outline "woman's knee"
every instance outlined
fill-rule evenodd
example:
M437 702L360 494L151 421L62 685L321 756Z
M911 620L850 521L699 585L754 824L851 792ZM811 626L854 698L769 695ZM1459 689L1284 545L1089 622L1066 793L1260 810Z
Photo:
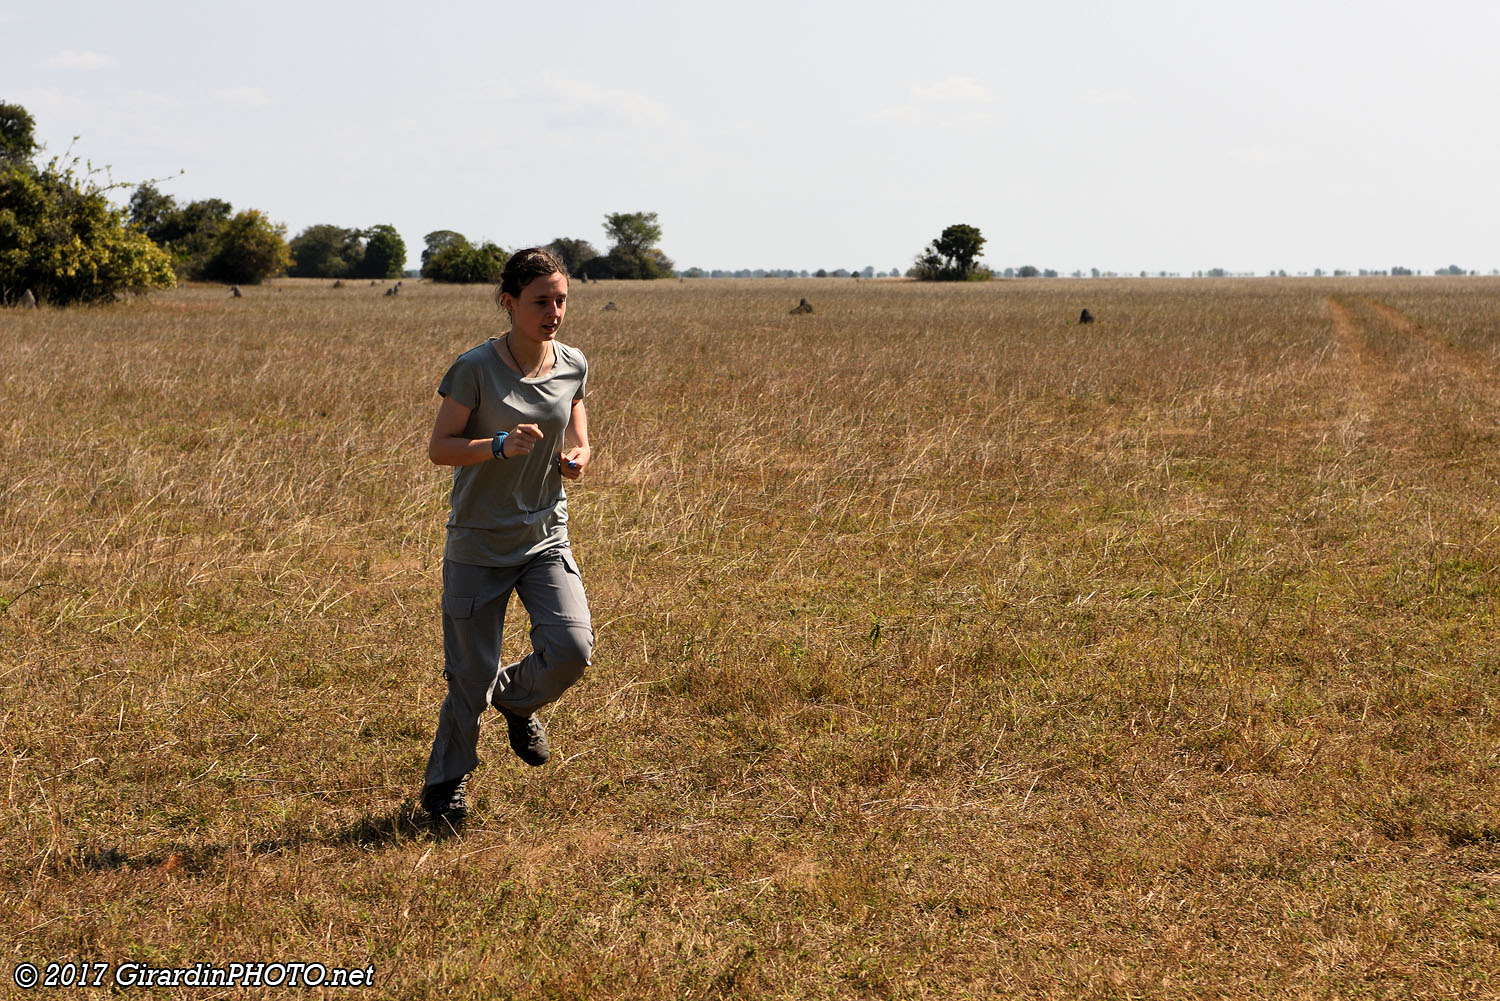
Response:
M582 678L591 662L594 640L592 629L586 626L567 626L563 627L551 627L546 630L544 655L549 669L564 677L568 685Z

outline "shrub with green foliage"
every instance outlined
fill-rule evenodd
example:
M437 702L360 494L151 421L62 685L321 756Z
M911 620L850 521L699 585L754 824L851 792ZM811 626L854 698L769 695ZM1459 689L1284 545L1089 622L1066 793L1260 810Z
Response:
M421 276L429 277L429 264L435 256L452 243L460 241L467 242L462 234L449 230L439 230L428 233L424 238L424 249L421 255Z
M406 252L405 243L392 225L380 224L363 231L329 224L320 224L307 227L289 242L292 263L288 273L294 277L331 278L398 278L404 269Z
M179 206L174 199L148 183L138 186L130 200L130 221L169 256L179 279L218 281L251 285L285 272L292 265L292 255L285 238L285 226L271 223L262 212L250 209L233 216L230 202L212 197ZM364 251L357 231L346 231L333 227L310 227L310 230L330 229L354 235L356 257Z
M154 185L147 183L136 188L129 202L131 222L169 255L178 279L201 279L209 259L213 256L220 231L233 214L230 202L216 198L202 199L180 207L172 197L157 190Z
M604 256L591 259L582 266L582 273L592 279L608 278L619 279L653 279L671 277L674 273L674 262L657 248L638 250L617 246Z
M78 161L55 158L40 168L26 158L37 148L31 137L31 117L18 105L0 105L0 302L11 304L30 290L37 299L54 305L106 301L125 293L136 293L175 285L169 258L142 233L128 226L125 212L109 202L109 187L96 184L93 171L78 172Z
M428 247L423 256L422 276L433 281L451 283L494 283L499 281L509 254L497 245L488 241L475 247L463 235L450 231L438 231L427 236Z
M366 250L360 231L329 224L319 224L308 227L291 240L288 247L292 263L287 273L295 277L334 278L356 277L363 262Z
M585 264L599 256L598 252L587 240L562 237L558 237L545 248L561 261L570 274L581 274Z
M256 210L246 210L237 214L224 225L216 239L213 253L204 266L203 277L209 280L238 284L256 284L267 278L283 273L290 264L290 254L284 235L285 225L271 223L264 214Z

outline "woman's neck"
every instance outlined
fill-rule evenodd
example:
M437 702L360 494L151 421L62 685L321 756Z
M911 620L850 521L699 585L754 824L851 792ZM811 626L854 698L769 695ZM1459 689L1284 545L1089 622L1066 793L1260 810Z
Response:
M546 355L547 342L530 342L515 336L513 331L508 331L503 339L514 361L520 368L523 375L528 374L539 367Z

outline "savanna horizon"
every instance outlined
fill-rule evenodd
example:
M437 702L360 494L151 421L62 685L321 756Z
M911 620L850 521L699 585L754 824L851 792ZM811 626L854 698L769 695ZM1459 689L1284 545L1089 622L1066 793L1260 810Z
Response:
M535 771L511 757L497 716L487 719L465 836L434 839L415 803L442 685L438 579L450 473L425 459L438 379L453 357L504 327L487 289L406 282L402 291L280 279L231 299L222 287L192 285L106 308L0 312L5 432L0 438L0 744L9 760L3 849L9 963L70 959L179 965L265 959L373 968L380 997L663 997L1482 997L1500 994L1500 659L1495 655L1500 278L1388 278L937 283L786 280L575 284L560 339L587 352L594 461L568 506L599 639L589 676L545 714L555 758ZM514 605L506 652L520 650L526 616Z

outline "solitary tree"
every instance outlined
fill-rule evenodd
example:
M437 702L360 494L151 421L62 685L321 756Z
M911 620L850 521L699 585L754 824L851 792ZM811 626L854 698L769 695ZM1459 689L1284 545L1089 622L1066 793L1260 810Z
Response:
M616 213L607 215L605 225L607 235L615 242L615 249L622 249L636 252L643 252L655 246L661 238L662 230L658 223L657 212L649 213Z
M989 273L977 265L977 258L986 241L976 227L964 224L955 224L944 229L939 237L931 242L915 260L911 273L915 277L926 280L974 280L988 277Z
M647 213L617 213L606 215L605 228L614 245L605 257L584 262L583 271L589 277L603 277L633 279L650 279L671 276L675 265L655 244L660 240L662 231L655 212Z

